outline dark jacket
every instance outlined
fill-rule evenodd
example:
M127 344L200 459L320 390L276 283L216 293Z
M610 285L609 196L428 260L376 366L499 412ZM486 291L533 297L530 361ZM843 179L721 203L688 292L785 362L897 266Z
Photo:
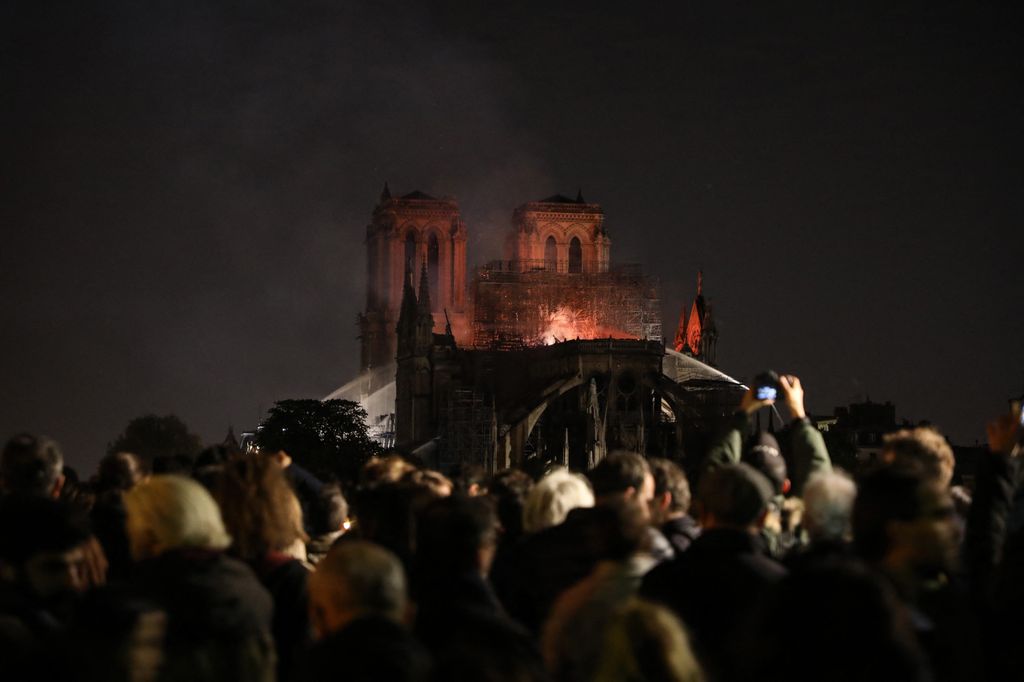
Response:
M373 616L367 616L353 621L340 630L315 643L304 657L295 679L305 682L318 682L335 679L350 682L373 682L379 680L398 682L422 682L428 679L431 667L429 654L423 647L405 628L391 620Z
M792 486L791 494L797 496L802 495L803 488L810 476L816 473L831 471L832 465L823 437L807 418L793 421L787 429L789 447L783 449L783 454L786 458L789 478ZM744 413L738 412L734 416L727 430L713 443L707 455L706 466L711 469L722 465L740 463L743 451L743 442L750 427L750 418Z
M974 606L983 623L982 639L986 660L990 662L990 679L1007 679L1024 669L1024 650L1019 645L1024 628L1020 623L1024 607L1024 529L1013 529L1010 524L1016 495L1020 492L1023 467L1021 458L989 452L979 459L975 477L975 490L968 518L964 543L964 563L971 586Z
M689 628L696 652L712 670L720 670L739 626L753 609L768 587L787 574L782 566L767 556L758 537L742 530L714 528L705 530L689 549L674 560L655 567L644 579L640 589L641 596L663 603L674 611Z
M435 679L497 679L507 679L528 680L546 679L543 664L539 651L528 631L507 615L486 580L479 573L467 572L420 581L417 590L417 613L414 631L431 653L436 664Z
M570 511L564 522L524 538L518 547L513 550L502 571L505 578L498 587L498 595L510 615L537 635L552 606L560 593L588 575L599 561L607 556L608 512L597 508L578 508Z
M0 659L5 679L21 681L37 679L49 672L47 661L65 628L64 618L59 617L45 605L31 597L27 586L0 582Z
M271 553L253 567L262 583L272 597L274 606L272 625L272 633L278 658L277 677L278 682L290 680L296 664L313 640L309 619L308 590L307 586L309 571L302 562L279 553Z
M274 677L275 657L271 633L273 606L271 597L248 566L219 552L203 550L174 550L140 563L134 572L132 586L136 594L157 604L167 615L163 665L159 677L161 681L210 681L231 680L272 681Z
M695 539L700 535L701 529L697 521L687 514L683 516L671 519L663 524L660 529L662 533L672 546L677 555L687 550Z
M308 520L312 518L312 510L315 506L324 484L310 472L293 461L284 471L286 478L294 491L302 509L305 529L308 534L312 535L315 531L309 524Z

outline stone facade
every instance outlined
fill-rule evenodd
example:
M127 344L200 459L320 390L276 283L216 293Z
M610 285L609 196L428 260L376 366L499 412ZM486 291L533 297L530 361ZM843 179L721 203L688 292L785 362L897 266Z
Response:
M445 328L445 311L457 340L468 339L470 335L466 312L467 305L466 266L466 228L455 199L438 199L417 191L394 198L386 184L367 230L367 296L365 312L359 317L361 336L361 370L392 364L396 357L396 331L407 270L416 274L425 267L431 303L430 312L439 328Z
M506 245L506 257L524 268L535 269L541 268L562 273L600 273L608 271L611 241L604 229L604 212L600 205L585 202L581 194L575 200L559 195L521 205L513 212L513 228Z

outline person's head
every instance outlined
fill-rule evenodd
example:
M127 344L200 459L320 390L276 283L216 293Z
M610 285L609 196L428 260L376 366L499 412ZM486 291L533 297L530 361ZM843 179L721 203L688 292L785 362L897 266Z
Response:
M493 504L489 498L455 495L435 500L424 507L417 515L415 552L418 576L435 577L461 573L474 572L486 575L489 571L497 543L498 523Z
M438 471L427 469L414 469L405 472L400 480L401 483L420 487L429 488L437 497L445 497L452 494L454 487L452 481Z
M898 572L926 575L954 568L958 552L960 536L955 517L955 510L947 489L935 478L917 467L884 466L870 473L860 481L853 511L853 528L855 547L863 558L870 563L883 564Z
M270 458L258 456L240 456L228 462L213 494L220 507L225 525L233 538L232 553L246 561L259 561L269 553L289 551L298 541L306 541L306 536L303 528L301 507L280 466Z
M760 431L749 438L741 457L741 461L751 466L765 476L772 484L775 494L779 495L787 493L790 487L786 463L783 457L777 440L771 433Z
M595 466L588 474L593 487L596 503L600 504L617 499L634 499L646 506L654 496L654 481L646 459L638 453L623 451L616 451L611 453Z
M453 484L453 492L471 496L486 494L488 477L485 469L480 465L463 462L459 462L449 473Z
M195 471L209 467L223 467L231 458L242 454L224 445L213 445L205 448L197 455L193 463L193 470Z
M0 500L0 581L17 584L20 590L37 600L55 600L83 591L86 587L83 570L85 562L84 544L91 538L88 521L83 512L69 504L39 495L13 495Z
M128 452L117 452L106 456L100 461L96 484L97 489L104 492L109 491L124 491L129 490L141 480L143 475L141 465L136 455Z
M941 486L948 488L952 480L955 464L953 451L943 435L931 427L919 427L910 429L904 429L883 437L882 462L899 466L916 465L922 467L924 473L938 481Z
M631 598L613 612L604 630L604 638L600 658L595 667L594 681L609 682L620 680L671 680L677 682L698 681L703 679L701 669L691 648L683 625L673 613L662 606L636 598Z
M374 487L380 484L396 483L408 472L415 470L414 466L397 454L392 454L381 457L373 457L363 465L359 477L360 487L365 489Z
M691 493L688 480L682 469L672 461L662 458L653 458L648 460L654 483L654 497L650 505L651 519L656 524L661 524L671 519L680 517L688 512L691 501Z
M575 542L581 547L585 547L585 555L598 560L621 562L649 549L650 537L650 514L646 506L633 499L618 499L595 507L579 529Z
M11 438L5 446L0 461L0 480L4 489L9 493L36 495L54 498L58 497L64 481L63 470L64 460L62 452L56 442L44 436L37 436L27 433L22 433Z
M563 522L570 511L577 507L594 507L594 495L588 481L584 476L572 473L562 467L553 470L536 483L527 495L523 510L523 530L527 533L534 533Z
M522 470L514 469L505 469L494 474L488 485L488 494L495 501L497 514L503 530L502 542L512 542L523 534L523 515L526 501L529 494L534 485L533 479Z
M343 526L348 518L348 504L338 484L325 484L321 489L310 506L308 522L310 531L313 535L325 535L343 530Z
M446 486L436 484L432 477L423 477L413 472L398 482L383 482L360 489L355 501L355 533L359 538L371 541L393 552L407 567L411 561L413 549L415 528L414 519L419 510L434 500L441 498Z
M126 528L133 557L138 560L157 556L167 551L183 548L226 549L232 541L226 530L217 504L205 488L191 479L174 475L159 475L148 478L123 495L127 518Z
M772 485L764 475L748 465L740 463L718 467L704 475L698 487L697 505L701 524L704 528L725 527L754 531L763 523L768 504L774 493Z
M803 496L804 506L803 523L812 542L827 541L841 542L849 539L850 531L850 521L854 502L857 492L856 485L849 476L836 472L823 472L812 475L804 487Z
M319 638L342 629L356 618L371 616L386 618L398 622L403 618L406 606L406 581L402 565L396 556L378 545L364 541L347 539L332 547L309 577L309 605L312 624Z
M194 464L192 458L186 454L178 454L176 455L163 455L154 457L151 466L152 473L156 474L189 476L193 469Z

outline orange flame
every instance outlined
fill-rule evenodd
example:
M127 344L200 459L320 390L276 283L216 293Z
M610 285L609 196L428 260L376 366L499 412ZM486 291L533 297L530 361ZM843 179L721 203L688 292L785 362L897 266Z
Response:
M600 325L590 316L578 310L565 306L561 306L550 312L541 311L541 317L546 321L547 326L538 336L537 341L544 345L552 345L559 342L578 339L588 340L603 338L613 338L628 339L637 337L621 331Z

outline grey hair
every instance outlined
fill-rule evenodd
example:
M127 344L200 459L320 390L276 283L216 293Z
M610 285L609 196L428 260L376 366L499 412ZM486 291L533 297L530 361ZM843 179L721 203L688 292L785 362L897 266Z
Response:
M593 507L595 502L593 491L586 477L572 473L561 467L550 472L531 489L524 504L523 515L523 530L527 533L533 533L562 523L572 509L580 507Z
M812 541L832 540L836 541L847 540L850 536L850 523L854 501L857 493L856 486L852 479L846 474L834 471L815 474L809 479L803 491L804 509L804 521L808 534Z

